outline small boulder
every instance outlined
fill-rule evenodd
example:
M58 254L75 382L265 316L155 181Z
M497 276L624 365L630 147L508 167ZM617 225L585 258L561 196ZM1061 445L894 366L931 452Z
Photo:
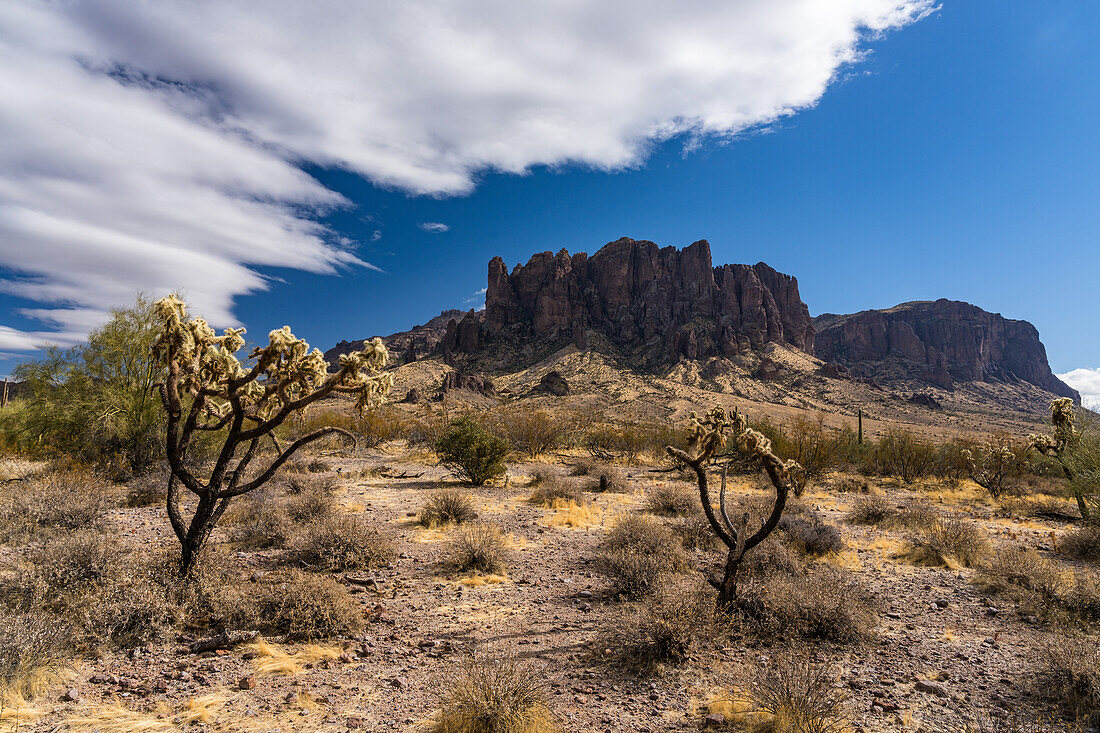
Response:
M563 376L557 370L549 372L541 378L539 385L539 389L556 396L567 396L570 392L570 388L568 383Z

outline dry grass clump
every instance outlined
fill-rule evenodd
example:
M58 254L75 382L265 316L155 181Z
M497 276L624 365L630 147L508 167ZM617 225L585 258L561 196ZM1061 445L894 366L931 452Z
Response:
M458 572L471 572L487 574L504 574L511 553L507 539L498 526L487 522L477 522L460 526L452 535L448 545L445 564L450 570Z
M573 475L585 476L588 480L584 485L585 490L603 493L630 493L632 490L628 483L625 475L621 469L603 464L590 462L586 464L577 464L573 470ZM577 473L583 465L587 465L583 473Z
M978 565L991 553L991 545L985 532L975 525L961 520L946 518L939 518L919 528L917 532L907 539L906 546L901 556L913 564L954 568L961 567L973 567Z
M1062 591L1063 585L1062 575L1056 565L1039 554L1035 549L1018 545L999 548L992 556L989 563L980 569L974 582L991 593L1002 593L1011 592L1034 597L1031 606L1040 606L1057 598Z
M581 458L572 465L569 475L577 477L597 477L607 466L591 458Z
M165 503L167 495L168 477L167 467L162 470L154 470L135 478L128 484L126 494L126 506L132 508L150 506Z
M289 521L299 524L311 521L334 513L336 506L335 496L336 484L335 479L329 476L304 476L302 481L287 481L287 487L290 495L285 502L285 511Z
M9 607L17 612L44 613L58 617L73 629L74 643L90 648L105 644L123 647L139 645L158 637L175 623L179 611L171 602L156 565L145 558L126 553L119 547L117 538L85 530L52 539L26 552L28 562L2 590Z
M884 528L909 527L919 527L932 523L937 516L936 510L923 502L909 502L902 505L882 495L870 495L858 499L846 516L846 521L853 524L880 526Z
M282 482L288 494L295 495L310 493L333 494L337 487L336 477L327 473L315 474L304 472L293 472L284 474Z
M610 627L599 648L611 650L611 662L636 674L651 674L666 665L678 665L687 661L693 651L715 631L713 594L701 588L694 589L677 585L663 588L642 602L632 604L621 610L619 617Z
M1038 652L1039 663L1038 674L1042 689L1055 698L1066 716L1081 725L1094 727L1100 723L1100 647L1095 639L1089 637L1056 635L1047 638Z
M287 546L294 529L294 524L289 516L284 502L276 495L274 490L265 487L239 498L235 504L231 506L225 518L225 524L232 526L229 532L231 538L242 547L258 549Z
M1092 562L1100 562L1100 524L1090 522L1075 529L1066 534L1058 543L1058 549L1068 556Z
M569 420L542 410L514 408L494 417L494 426L501 435L508 440L513 450L534 458L560 446L570 431Z
M76 530L103 526L107 511L115 505L114 490L104 478L89 468L69 463L57 463L38 474L5 488L6 496L0 496L0 535L7 537L26 536L40 530Z
M748 687L748 695L751 709L761 715L751 728L752 733L839 733L848 730L847 693L835 684L836 673L827 666L814 664L808 655L791 650L774 654L761 674L754 674Z
M528 666L520 663L512 656L473 656L448 676L441 698L438 722L434 729L435 733L551 733L558 729L546 701L544 677Z
M662 516L675 517L687 516L701 511L698 496L691 486L675 483L651 486L646 492L646 511Z
M311 522L292 539L294 557L300 564L311 568L338 572L342 571L383 567L396 558L396 549L392 536L361 517L344 514L322 516Z
M584 499L580 490L574 485L566 482L558 476L550 475L542 478L535 487L530 499L533 504L544 507L551 507L556 503L567 504L571 501L578 504L584 503Z
M680 540L685 550L696 551L701 551L717 549L723 545L715 533L705 516L702 512L678 519L670 525L672 530Z
M255 605L255 616L261 631L272 634L282 634L293 640L309 640L339 636L351 636L359 633L364 627L364 618L359 602L331 577L292 570L287 570L268 578L260 587Z
M832 491L839 493L849 493L868 494L872 493L872 487L869 481L865 478L859 476L847 475L842 475L832 480L829 485Z
M463 491L445 488L434 491L419 512L417 521L425 527L430 528L438 527L450 524L458 524L474 520L478 516L470 496Z
M815 512L808 512L798 516L783 516L777 526L787 543L803 555L820 556L841 552L845 546L838 529L825 521Z
M811 569L801 567L796 559L778 543L765 542L746 555L746 564L742 569L742 580L738 603L741 619L751 631L765 638L797 637L842 642L854 642L871 637L877 623L877 615L870 596L847 570L819 564Z
M623 596L634 599L644 597L656 589L667 573L683 571L687 566L687 557L680 542L669 528L654 518L643 515L630 515L620 520L610 531L602 544L598 564L603 571L611 577L614 591Z
M0 625L0 708L24 699L32 699L42 693L49 684L58 678L67 661L71 640L67 627L62 620L48 614L36 612L5 615L4 623Z

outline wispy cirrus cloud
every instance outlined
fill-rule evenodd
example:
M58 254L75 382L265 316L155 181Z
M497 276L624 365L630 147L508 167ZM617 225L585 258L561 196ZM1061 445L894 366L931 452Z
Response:
M364 265L351 243L317 222L326 211L349 203L302 170L303 163L352 171L376 183L418 194L453 195L471 192L483 170L523 174L535 165L577 163L608 171L641 164L651 144L682 134L697 140L732 135L814 105L842 67L860 59L862 38L911 23L931 10L931 0L714 0L673 3L609 1L599 3L430 0L422 3L266 2L261 7L243 0L137 3L122 0L11 0L0 5L0 264L12 275L0 280L2 291L42 305L21 314L42 321L43 329L0 328L0 350L21 351L42 340L71 341L142 289L152 294L180 288L215 323L231 324L235 298L269 287L257 267L282 267L326 274Z
M418 224L418 228L429 233L444 233L450 231L450 226L444 223L438 222L422 222Z

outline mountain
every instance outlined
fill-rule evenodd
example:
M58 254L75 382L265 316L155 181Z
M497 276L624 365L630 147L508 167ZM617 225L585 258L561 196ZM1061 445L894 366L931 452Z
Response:
M586 253L544 252L532 256L526 265L515 265L510 274L499 256L489 263L485 311L468 314L449 329L442 346L447 354L471 354L495 346L519 348L518 361L530 360L523 347L537 346L532 353L552 351L571 342L583 350L593 332L632 357L635 364L648 369L673 363L681 357L692 359L743 354L777 341L808 352L813 350L814 330L807 306L800 299L797 280L762 263L713 266L709 243L703 239L681 250L671 246L660 248L653 242L623 238L607 244L590 257Z
M904 303L885 310L869 310L847 315L824 314L814 319L815 339L814 354L823 360L841 364L857 376L870 378L882 383L913 382L931 384L944 389L953 389L959 382L1004 382L1023 381L1059 396L1071 397L1079 403L1080 395L1056 377L1050 369L1045 349L1034 326L1026 321L1009 319L964 302L941 300Z
M391 355L391 363L400 364L418 360L436 352L447 331L448 324L465 316L466 312L459 309L449 309L443 311L423 325L418 325L407 331L396 333L383 338ZM325 360L335 366L338 362L339 356L348 353L362 349L366 339L351 341L342 340L332 348L324 352Z

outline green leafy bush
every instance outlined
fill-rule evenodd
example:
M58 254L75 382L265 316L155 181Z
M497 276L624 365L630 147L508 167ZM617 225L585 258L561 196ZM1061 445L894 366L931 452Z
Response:
M509 451L509 445L507 441L489 430L480 422L471 416L463 416L451 422L448 428L436 443L435 448L440 457L442 463L474 486L481 486L494 477L504 474L506 470L505 459Z

